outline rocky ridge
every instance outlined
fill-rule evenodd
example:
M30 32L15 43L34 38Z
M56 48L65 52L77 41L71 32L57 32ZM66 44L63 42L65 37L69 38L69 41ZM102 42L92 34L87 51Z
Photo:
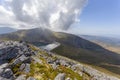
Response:
M48 51L43 50L38 48L34 46L21 41L20 42L14 41L0 41L0 80L120 80L120 79L116 78L117 77L110 76L94 69L90 67L70 60L61 56L59 56Z

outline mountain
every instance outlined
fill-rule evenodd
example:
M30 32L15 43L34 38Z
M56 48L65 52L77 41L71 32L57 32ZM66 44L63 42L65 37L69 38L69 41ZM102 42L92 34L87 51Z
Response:
M0 34L3 34L13 32L18 31L16 29L8 27L0 27Z
M104 80L102 79L109 80L120 80L116 77L114 77L110 75L107 75L88 66L74 61L69 59L68 58L57 55L54 54L45 50L43 50L32 45L21 41L20 42L16 41L0 41L0 80L75 80Z
M100 36L96 36L84 35L80 35L80 37L84 38L91 41L96 41L105 43L111 45L116 46L120 46L120 39L118 38L106 37Z
M83 35L81 35L79 36L85 39L90 40L90 41L95 43L107 49L120 54L120 39L118 38L107 37L97 36Z
M96 66L102 68L103 68L110 71L111 72L116 74L114 75L120 75L120 55L116 53L110 51L100 46L99 45L82 38L78 36L71 34L61 32L57 32L51 31L47 29L42 29L36 28L38 29L22 30L7 34L4 34L0 35L0 39L3 40L3 39L6 40L20 40L35 44L43 43L47 44L48 43L59 42L61 45L55 49L51 51L54 52L56 54L58 54L69 58L80 62L94 66Z

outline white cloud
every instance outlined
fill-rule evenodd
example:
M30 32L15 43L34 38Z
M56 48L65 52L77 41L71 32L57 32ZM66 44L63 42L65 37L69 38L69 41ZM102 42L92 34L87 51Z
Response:
M65 30L69 28L74 22L79 21L78 17L80 14L87 0L5 0L3 4L5 5L0 5L0 24L11 24L15 26L17 28L24 28L41 27L45 27L55 29L61 29Z
M6 10L3 6L0 6L0 25L3 25L14 24L13 18L14 14L10 11ZM12 19L12 20L11 21L11 19Z

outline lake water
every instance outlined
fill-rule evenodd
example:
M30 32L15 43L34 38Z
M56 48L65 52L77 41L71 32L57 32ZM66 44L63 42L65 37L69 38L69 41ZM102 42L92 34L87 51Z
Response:
M33 42L32 44L38 47L45 46L49 44L50 43L38 42Z
M54 49L59 46L60 46L60 43L56 42L50 43L36 42L32 43L32 44L43 49L50 51Z

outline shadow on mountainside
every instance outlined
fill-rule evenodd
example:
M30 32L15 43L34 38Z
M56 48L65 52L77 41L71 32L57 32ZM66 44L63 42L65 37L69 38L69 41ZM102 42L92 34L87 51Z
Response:
M0 39L15 40L21 40L26 41L32 43L33 43L33 42L37 44L42 42L45 43L43 42L51 43L55 41L60 43L62 45L58 47L51 52L55 52L57 54L68 57L69 58L73 59L77 61L89 64L102 67L111 71L115 73L120 74L120 54L115 53L103 48L102 46L101 48L101 46L89 41L75 35L61 32L55 32L48 30L35 29L32 29L28 30L22 30L8 34L0 35ZM107 67L106 65L107 63Z

